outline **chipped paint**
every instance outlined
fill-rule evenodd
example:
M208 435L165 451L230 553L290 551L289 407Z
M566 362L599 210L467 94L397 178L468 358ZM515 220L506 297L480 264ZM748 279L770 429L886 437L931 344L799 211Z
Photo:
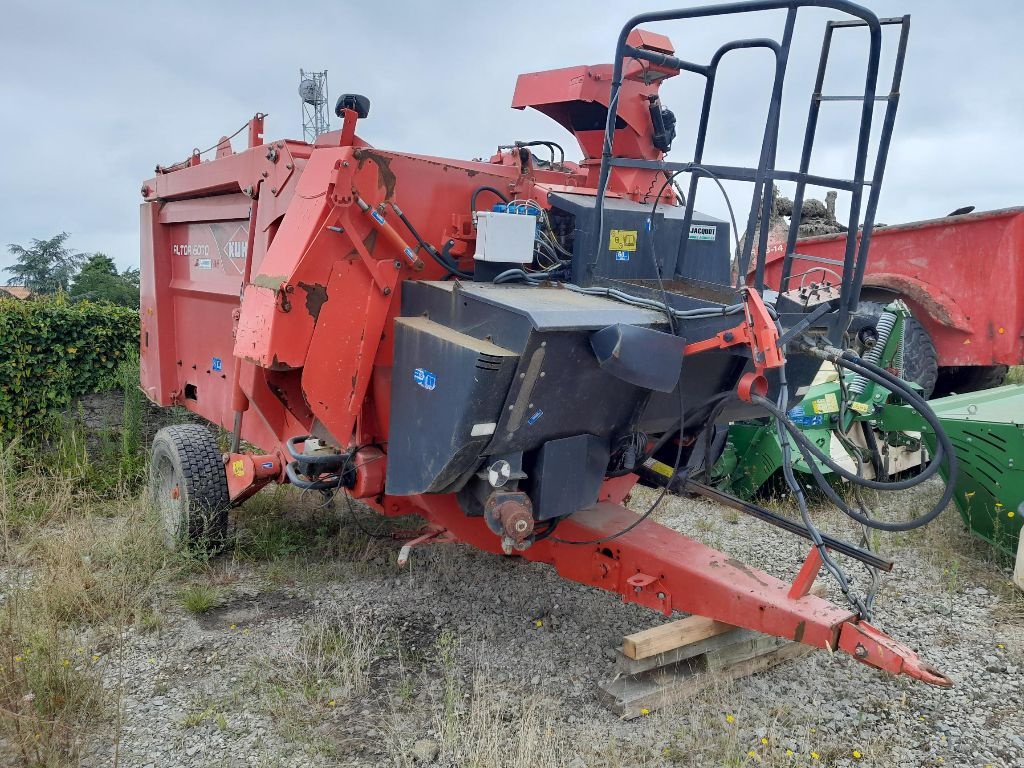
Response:
M352 153L358 162L358 168L362 170L367 160L373 161L378 170L378 186L385 188L385 199L393 198L396 182L396 176L389 166L392 158L379 152L367 149L357 149Z
M764 587L772 586L761 579L757 571L753 569L745 563L733 558L727 558L725 563L748 576Z
M794 641L799 643L802 642L806 627L806 621L800 621L797 625L795 629L794 636Z
M315 323L318 319L319 314L324 303L328 300L328 296L326 286L318 283L311 284L299 281L298 286L306 292L306 307L307 311L313 319Z
M287 275L263 275L261 274L254 277L251 282L251 285L271 290L277 292L283 283L287 282Z

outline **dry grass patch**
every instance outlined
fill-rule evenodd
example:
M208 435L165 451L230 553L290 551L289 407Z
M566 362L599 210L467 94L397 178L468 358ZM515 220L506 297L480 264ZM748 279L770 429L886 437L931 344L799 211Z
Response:
M25 463L25 453L9 445L0 454L0 565L8 580L0 588L4 601L0 632L0 743L12 748L6 765L49 766L75 764L84 744L98 734L116 739L116 728L111 727L119 706L119 688L103 689L102 674L110 656L119 653L125 629L148 614L158 586L172 570L159 543L155 520L147 507L125 492L111 493L100 501L84 481L88 466L78 449L49 455L56 469L40 469Z

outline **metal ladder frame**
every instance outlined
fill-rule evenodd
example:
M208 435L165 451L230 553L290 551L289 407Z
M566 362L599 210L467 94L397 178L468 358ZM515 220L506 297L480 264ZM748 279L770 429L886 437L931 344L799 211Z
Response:
M846 0L751 0L741 2L641 14L630 19L621 30L616 48L596 200L597 220L588 277L593 278L604 233L604 207L611 170L616 167L647 168L671 174L691 173L678 260L685 258L700 177L754 183L746 233L752 233L760 216L761 222L755 271L755 289L763 291L768 239L767 223L772 212L774 181L795 181L797 185L780 286L781 291L788 287L805 191L807 184L849 191L851 199L836 336L841 336L848 326L851 312L857 308L880 189L899 100L899 90L909 30L909 16L880 20L873 12ZM624 61L627 57L705 76L706 82L693 161L684 163L615 157L612 152ZM757 167L704 164L703 158L717 69L724 55L735 50L766 47L775 56L775 76ZM787 10L781 41L759 38L733 41L720 47L706 66L665 54L639 49L625 42L633 29L642 24L758 12L771 10ZM830 8L855 18L826 23L815 88L811 98L798 172L775 168L783 88L797 14L803 7ZM854 100L863 102L852 180L809 173L821 102ZM870 38L863 96L825 96L821 93L835 28L868 27ZM892 84L888 96L876 97L882 41L881 27L892 24L902 25ZM865 176L875 101L888 101L870 182ZM743 285L753 251L753 237L746 237L738 263L738 282ZM871 187L864 210L863 231L858 248L858 240L864 186Z

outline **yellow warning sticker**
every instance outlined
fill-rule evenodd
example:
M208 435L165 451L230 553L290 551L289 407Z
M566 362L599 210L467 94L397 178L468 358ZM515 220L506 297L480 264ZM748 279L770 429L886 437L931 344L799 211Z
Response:
M638 230L624 230L612 229L610 233L609 250L614 251L624 251L635 252L637 249Z
M237 477L243 477L245 473L245 464L244 460L236 460L232 462L232 470L233 474Z
M870 412L871 408L870 404L863 403L856 401L852 401L848 403L848 407L852 410L857 412L861 414L866 414Z
M822 414L838 412L839 408L838 401L834 393L827 393L824 397L817 399L812 402L812 408L815 414Z

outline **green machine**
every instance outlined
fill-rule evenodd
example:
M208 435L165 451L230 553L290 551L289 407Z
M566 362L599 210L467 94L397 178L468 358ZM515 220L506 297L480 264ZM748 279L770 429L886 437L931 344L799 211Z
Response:
M1012 557L1016 552L1024 515L1024 385L1009 385L994 389L946 397L929 402L952 442L959 467L953 499L968 529ZM882 480L912 472L927 463L936 450L934 431L914 409L903 404L881 385L850 372L837 371L828 376L825 367L800 401L785 414L816 447L837 463L866 478ZM837 486L842 481L824 464L801 453L789 433L790 451L784 452L773 418L731 424L724 450L711 471L714 486L746 499L777 486L785 452L792 456L793 473L810 481L810 461L816 461L815 469ZM902 375L902 333L909 310L900 300L886 306L874 326L860 330L859 339L865 348L862 358Z

